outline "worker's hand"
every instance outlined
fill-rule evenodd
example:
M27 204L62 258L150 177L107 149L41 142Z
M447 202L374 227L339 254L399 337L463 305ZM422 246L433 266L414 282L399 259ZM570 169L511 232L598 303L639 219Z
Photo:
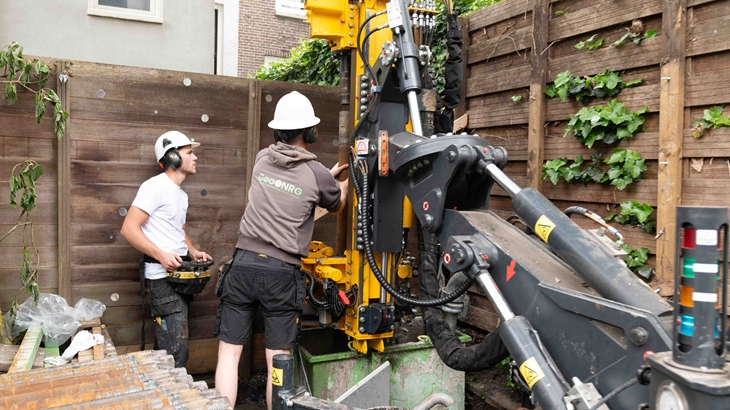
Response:
M181 257L175 253L167 252L162 255L162 257L157 259L162 265L166 271L171 272L175 271L179 267L181 266L180 262L182 261Z
M340 174L343 170L348 168L348 164L346 163L342 165L338 164L337 162L330 170L331 175L336 179L338 178Z
M346 179L342 181L339 181L338 180L341 191L342 192L346 194L348 192L349 184L349 179Z
M196 252L191 252L191 256L195 262L198 262L212 260L211 256L205 252L201 251L194 251Z

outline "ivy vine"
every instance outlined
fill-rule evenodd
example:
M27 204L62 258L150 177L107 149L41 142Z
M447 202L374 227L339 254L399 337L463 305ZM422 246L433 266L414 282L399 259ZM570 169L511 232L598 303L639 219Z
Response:
M20 87L35 94L35 117L39 124L46 112L48 103L53 107L53 116L56 136L59 141L64 134L69 113L65 111L56 92L45 86L53 71L49 65L37 59L27 61L23 56L23 48L17 42L14 42L0 50L0 68L3 72L0 76L0 84L5 84L4 99L9 105L14 105L18 98L17 92Z
M637 33L630 31L626 33L619 39L613 42L612 45L616 47L621 45L628 41L638 45L645 39L654 38L658 33L657 29L652 29L646 31L642 33Z
M656 220L651 218L652 215L655 211L653 207L645 203L640 203L634 200L630 200L619 204L619 208L618 212L612 212L604 219L607 221L615 221L623 225L630 225L637 226L646 232L652 234L656 232Z
M624 244L621 249L628 253L625 260L626 265L629 269L636 274L641 276L646 279L650 279L654 271L652 267L646 264L649 254L649 248L643 247L637 249L628 244Z
M572 161L565 157L546 161L542 169L542 180L549 179L555 186L561 178L567 182L575 181L583 183L591 182L616 186L619 190L623 190L630 184L640 180L643 173L647 168L637 151L622 149L614 149L611 155L601 162L601 153L593 154L589 163L585 163L582 155L578 154ZM603 164L609 165L604 169Z
M40 294L38 278L39 254L34 240L33 223L30 218L30 213L35 207L37 197L36 190L36 183L43 173L43 166L32 159L28 159L15 165L10 174L9 183L10 192L9 201L12 208L20 206L21 212L14 226L0 237L0 243L17 230L22 230L22 243L23 255L19 272L21 284L5 317L0 314L0 343L10 343L8 328L15 320L18 307L17 299L22 291L30 292L37 304ZM23 58L23 49L17 42L14 42L0 50L0 84L4 84L3 100L9 105L15 104L19 99L18 88L24 89L36 95L34 111L36 120L39 124L46 113L49 104L53 107L54 132L59 141L64 135L69 114L63 108L61 101L55 91L44 86L54 71L47 63L36 59L30 61Z
M570 71L567 70L558 74L553 82L546 87L546 95L551 98L559 97L564 103L568 98L572 98L579 102L584 103L594 98L602 98L615 96L625 88L632 87L641 84L644 80L638 79L626 82L618 73L608 70L594 76L583 76L573 77Z
M623 138L632 137L646 121L642 116L648 111L647 105L636 111L630 111L621 103L612 98L605 106L582 107L569 121L564 136L572 134L583 144L590 149L596 141L601 141L608 145L613 144Z
M701 138L705 130L712 128L718 128L728 126L730 126L730 115L726 116L723 116L723 106L719 105L709 109L704 110L703 114L703 118L694 121L691 126L692 136L697 139Z
M658 33L658 30L654 29L646 30L644 22L639 19L634 19L630 27L626 28L626 33L622 35L619 39L610 43L610 46L618 47L628 42L638 45L644 40L655 37ZM585 40L581 41L573 46L577 49L587 49L588 51L592 51L603 46L606 38L600 37L598 39L596 33L594 35Z
M595 34L589 38L576 44L575 47L577 49L581 49L586 48L590 51L599 48L603 45L604 39L603 37L597 38Z

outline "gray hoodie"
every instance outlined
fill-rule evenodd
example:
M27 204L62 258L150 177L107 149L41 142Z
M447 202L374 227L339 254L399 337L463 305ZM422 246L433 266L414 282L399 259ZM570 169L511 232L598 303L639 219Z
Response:
M308 255L310 242L312 237L315 205L331 211L338 209L340 205L340 190L339 185L327 168L316 160L316 156L305 149L280 142L260 151L257 155L253 169L251 186L248 195L248 202L239 226L238 248L267 255L295 265L301 264L300 258Z

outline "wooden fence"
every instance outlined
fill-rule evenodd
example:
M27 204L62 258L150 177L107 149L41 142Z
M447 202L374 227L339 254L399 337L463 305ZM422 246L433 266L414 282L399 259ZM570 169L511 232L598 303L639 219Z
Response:
M694 120L702 118L703 110L730 101L730 4L723 1L636 1L632 0L590 1L505 0L473 14L465 21L466 63L465 102L460 109L468 115L468 127L491 142L506 147L510 157L506 172L522 186L530 186L540 190L559 205L582 205L605 216L610 205L633 199L657 207L657 231L664 233L658 238L627 227L628 240L634 247L647 246L658 256L657 271L664 280L673 276L672 270L675 206L680 205L727 206L730 202L730 171L728 167L730 127L708 130L700 140L692 137L689 127ZM630 139L623 139L617 147L639 151L648 168L641 180L622 190L595 184L579 185L562 182L556 185L541 179L541 169L546 160L580 154L587 158L595 151L608 152L613 148L597 144L592 151L572 137L563 138L567 120L584 105L570 100L550 99L545 96L546 85L567 69L575 76L592 76L607 70L619 72L625 81L643 79L641 86L624 89L616 98L632 110L648 106L644 130ZM644 40L638 45L628 42L620 46L610 45L628 31L634 21L642 22L646 31L657 30L658 36ZM594 36L605 39L603 46L592 51L576 48L575 44ZM508 212L509 203L495 198L496 208ZM587 105L605 104L606 100L597 99ZM513 102L512 96L521 96L523 101Z
M237 237L238 222L243 212L252 160L258 150L273 142L273 134L266 125L273 116L276 101L294 88L309 97L322 121L315 151L323 163L330 165L337 161L339 96L335 88L77 62L57 62L69 66L73 75L66 84L48 84L57 88L70 117L65 138L55 141L52 123L45 118L39 126L35 121L32 95L22 93L16 106L3 105L0 114L0 175L9 175L14 164L31 157L44 165L45 172L38 184L38 206L32 213L35 243L40 253L39 278L41 291L60 294L72 305L82 297L100 300L107 305L103 321L120 353L139 349L142 319L147 319L146 343L151 346L154 334L148 308L142 313L138 269L139 254L119 233L126 212L142 182L161 171L154 158L154 142L159 135L170 129L179 130L202 144L196 151L199 171L182 183L190 202L186 229L195 245L213 255L217 265L231 256ZM218 339L211 338L218 301L211 285L192 302L190 318L191 354L188 369L192 374L214 370ZM22 235L15 231L0 247L5 262L0 268L0 307L6 311L21 285L18 272L22 253ZM9 208L7 188L0 192L0 232L7 232L19 217L19 210ZM317 227L315 236L334 243L335 218L328 215ZM28 296L21 292L20 303Z

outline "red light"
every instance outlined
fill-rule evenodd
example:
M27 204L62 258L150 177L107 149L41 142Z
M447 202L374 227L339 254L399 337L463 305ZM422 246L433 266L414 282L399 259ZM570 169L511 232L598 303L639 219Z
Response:
M693 228L684 228L683 231L684 233L683 248L688 249L693 249L695 248L696 238L696 230Z

